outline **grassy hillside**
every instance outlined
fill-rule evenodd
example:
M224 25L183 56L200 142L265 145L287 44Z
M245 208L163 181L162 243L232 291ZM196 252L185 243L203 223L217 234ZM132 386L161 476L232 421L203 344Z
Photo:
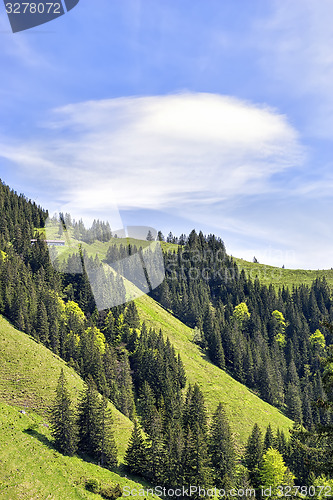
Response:
M246 275L253 279L258 278L260 282L268 286L271 284L277 288L284 286L291 288L302 284L309 285L317 278L325 277L330 287L333 289L333 269L321 270L286 269L281 268L258 263L249 262L239 258L233 258L236 262L240 270L244 269Z
M144 482L134 482L119 470L112 472L85 461L78 457L64 457L53 448L48 425L47 410L54 397L54 393L60 370L64 369L72 398L76 399L83 387L83 380L57 356L30 337L12 327L4 318L0 316L0 494L0 498L11 500L22 499L48 499L61 500L103 498L85 490L85 479L96 478L104 486L113 483L138 489L147 488ZM132 429L132 422L112 406L115 429L115 434L120 460L123 458ZM32 432L26 432L31 424L38 424ZM137 499L143 497L138 495Z
M197 382L204 393L207 409L211 415L219 402L225 403L232 429L240 443L244 443L250 433L255 422L263 428L270 423L276 430L277 426L287 432L292 424L291 420L284 416L280 411L263 401L243 385L235 380L224 371L211 363L198 346L192 342L193 331L173 316L148 296L143 296L135 300L141 319L145 320L148 326L152 326L156 329L162 328L163 333L168 336L176 351L180 353L186 371L188 382L193 384Z
M311 285L312 281L319 277L325 277L329 285L333 290L333 268L324 270L285 269L264 264L250 262L240 258L233 257L240 270L244 269L247 275L253 279L257 278L264 284L268 285L272 284L276 287L285 286L292 288L293 284L296 286L302 284ZM92 256L99 255L101 260L105 257L107 250L110 245L125 246L129 244L144 248L148 246L150 242L143 240L139 240L132 238L113 238L108 242L104 243L96 241L92 244L88 244L75 240L72 235L72 229L67 230L67 240L68 244L65 248L56 248L61 258L65 258L76 250L79 243L82 243L82 247L87 251L88 255ZM49 227L47 233L48 239L65 239L65 236L59 236L58 231L58 226L53 227ZM178 245L161 241L161 246L164 251L177 251ZM45 229L39 229L39 231L45 234Z
M128 246L128 245L145 248L150 245L150 241L127 237L121 238L120 237L112 238L106 242L95 240L94 243L89 244L74 238L72 229L70 228L60 236L59 233L59 229L58 225L53 226L49 225L46 231L45 228L36 229L39 233L44 235L46 239L62 240L66 242L64 247L53 247L52 251L57 252L61 259L64 259L74 252L78 250L78 244L82 245L82 248L86 250L89 256L95 257L97 253L101 260L105 258L108 248L112 245L121 246L119 245ZM160 242L163 251L170 251L177 250L178 245L165 242Z
M90 479L97 479L103 487L113 484L119 483L122 487L127 486L133 489L148 488L142 484L134 482L122 475L117 474L87 462L78 457L66 457L57 452L52 446L47 422L39 415L30 411L22 414L17 407L10 406L0 401L0 498L5 500L36 499L60 500L101 499L101 495L88 492L85 488L85 480ZM28 430L32 423L36 427L33 431ZM132 497L138 500L144 498L138 495Z
M68 367L65 362L46 348L27 335L14 328L0 315L0 401L25 409L33 410L42 416L46 416L47 411L54 397L57 381L62 367L69 384L69 390L74 401L76 399L83 388L83 381L74 370ZM115 436L118 448L120 460L124 455L132 428L132 422L114 407L112 407L113 417L117 431Z

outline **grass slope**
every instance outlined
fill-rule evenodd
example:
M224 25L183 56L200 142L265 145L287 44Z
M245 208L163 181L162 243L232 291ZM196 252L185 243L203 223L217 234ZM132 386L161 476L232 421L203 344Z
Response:
M271 283L274 287L278 288L283 286L291 288L302 284L309 285L317 278L321 278L325 277L329 286L333 289L333 269L321 270L286 269L281 268L258 263L249 262L242 259L233 257L240 270L244 269L247 276L253 279L257 277L261 283L269 286Z
M45 347L27 335L17 330L4 318L0 316L0 400L14 406L35 411L41 416L45 416L54 398L56 385L62 367L67 380L72 399L76 400L83 388L83 381L75 371L67 366L65 362ZM132 429L132 422L120 412L112 406L112 410L116 431L115 438L118 446L119 458L123 458Z
M41 234L43 234L46 239L55 240L61 240L65 241L65 247L52 247L52 251L58 254L61 260L65 259L73 253L78 251L79 245L82 245L82 248L87 251L87 254L94 257L98 255L101 261L105 258L108 248L113 245L118 246L122 245L125 247L129 245L135 246L139 249L140 247L144 248L148 247L151 243L150 241L127 237L121 238L120 237L112 238L107 242L103 242L96 240L93 243L89 244L74 238L72 228L70 228L60 236L58 224L54 227L50 225L47 229L43 228L35 229ZM160 242L163 251L177 251L178 245L166 242Z
M193 330L182 323L148 296L143 296L135 300L141 319L145 321L147 325L157 329L161 328L164 334L169 337L176 350L180 354L185 367L188 382L192 384L197 382L202 390L204 395L208 412L210 416L219 402L225 403L230 420L230 424L238 442L244 443L250 433L255 421L264 429L270 423L276 430L277 426L287 432L293 423L277 409L263 401L242 384L236 381L224 371L211 363L198 346L191 341L193 337Z
M82 379L56 355L27 335L17 330L0 315L0 498L11 500L22 499L43 499L62 500L103 498L99 495L90 493L84 489L85 479L96 478L104 486L115 483L138 490L149 487L146 483L133 481L119 470L112 472L85 461L78 457L64 457L53 448L48 424L47 411L54 397L55 389L61 368L63 367L73 401L77 398L84 385ZM133 426L131 421L111 405L114 420L115 436L118 448L118 457L122 461ZM29 424L37 423L37 428L31 433L26 432ZM131 498L142 498L141 494Z
M112 484L119 483L122 487L126 486L132 489L148 488L125 477L85 461L78 457L66 457L57 452L50 441L50 433L45 420L33 412L29 411L25 414L21 413L17 407L10 406L0 401L0 499L13 500L27 499L60 500L101 499L101 495L88 492L85 488L85 479L97 479L103 487ZM31 432L26 432L30 424L37 424L37 428ZM144 498L138 495L132 497L138 500Z

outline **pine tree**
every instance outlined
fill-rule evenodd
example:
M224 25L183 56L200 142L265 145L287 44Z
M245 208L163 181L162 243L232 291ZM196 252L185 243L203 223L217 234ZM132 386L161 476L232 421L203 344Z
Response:
M151 435L153 427L154 410L156 410L154 393L151 388L147 381L144 381L142 388L140 392L139 403L139 407L140 413L142 420L143 427L146 432Z
M147 472L147 446L144 438L143 437L141 429L137 420L134 421L134 426L130 440L125 454L124 461L128 469L131 474L145 476Z
M77 430L71 406L72 405L63 369L62 368L58 381L55 400L52 407L50 416L51 422L51 433L54 439L55 447L62 453L68 455L73 455L77 449Z
M263 448L262 433L257 423L255 423L251 434L248 439L245 451L245 464L249 471L250 475L250 479L252 484L254 488L258 488L260 484L260 480L259 469L261 465L263 453Z
M227 417L222 404L220 403L217 408L212 420L209 442L209 452L213 473L214 484L219 488L227 489L230 485L233 477L236 463L234 445Z
M125 349L121 354L121 358L118 369L119 370L118 377L118 381L119 395L117 403L117 406L120 410L125 415L131 419L133 419L135 415L135 405L133 391L133 386L129 361L127 352Z
M98 427L97 416L100 403L97 388L95 383L91 376L89 375L86 381L86 389L81 395L81 399L79 403L78 412L79 442L79 447L80 451L84 452L93 457L95 456L96 449L98 441Z
M173 486L179 484L182 478L182 473L183 465L182 461L184 446L184 434L183 429L179 420L173 419L168 422L165 435L166 461L164 475L166 484Z
M111 468L117 465L117 449L112 428L113 420L111 411L108 407L108 401L104 396L100 402L96 416L97 422L96 429L95 448L94 453L95 457L101 465Z
M212 483L209 465L206 436L204 434L201 430L198 423L195 423L193 430L189 427L187 429L185 440L183 456L183 472L184 484L188 486L191 485L207 489ZM199 495L194 494L194 498L199 498Z
M156 484L162 484L164 480L165 476L166 455L166 451L163 436L162 421L161 416L158 411L154 407L153 414L151 423L150 440L150 445L147 449L147 469L148 477Z
M36 330L38 337L38 338L44 345L48 346L49 344L49 328L48 317L47 313L46 308L43 302L41 302L38 308L38 312Z
M293 384L289 383L287 387L286 398L286 402L288 410L288 416L296 422L302 422L302 403L298 386Z
M275 442L274 435L271 426L271 424L268 424L265 435L264 439L263 450L265 451L272 447L276 447L274 446Z

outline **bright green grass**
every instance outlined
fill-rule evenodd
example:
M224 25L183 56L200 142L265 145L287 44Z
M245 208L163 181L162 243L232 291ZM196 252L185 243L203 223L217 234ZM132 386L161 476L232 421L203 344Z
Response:
M107 251L109 247L114 245L119 246L129 246L127 245L135 246L139 249L140 247L145 248L150 245L150 241L126 237L124 238L112 238L107 242L103 242L96 240L93 243L89 244L75 239L73 235L73 230L70 228L60 236L58 232L58 226L54 227L49 226L46 231L44 228L35 230L42 234L48 239L61 240L66 242L65 247L52 247L51 251L56 252L62 260L65 259L74 252L78 252L79 244L86 251L88 255L94 257L98 255L100 260L103 260L106 256ZM163 251L177 251L178 245L161 241L161 247Z
M268 286L271 284L277 288L284 286L291 288L302 284L309 285L317 278L321 278L325 277L330 287L333 288L333 269L321 270L286 269L262 264L249 262L239 258L233 258L236 262L240 270L244 269L246 275L254 279L257 277L261 283Z
M157 331L161 328L164 334L168 336L176 351L180 353L186 372L188 382L192 384L198 383L203 392L210 416L220 402L224 403L229 416L231 428L238 442L243 444L249 435L256 421L264 431L269 422L275 428L283 429L288 434L288 429L292 426L292 421L286 417L277 409L263 401L243 385L235 380L224 371L213 365L199 347L192 342L193 330L182 323L149 297L145 295L135 300L141 319L146 321L147 326L154 327Z
M46 416L49 408L54 398L56 385L61 369L63 367L73 401L77 400L80 392L83 388L83 382L79 375L62 360L45 347L35 341L30 337L12 327L4 318L0 316L0 400L12 405L33 410L42 416ZM116 432L115 437L117 443L119 459L123 458L132 429L133 423L112 405L112 410Z
M25 499L58 500L101 499L101 495L88 492L84 487L86 479L97 479L102 486L119 483L122 487L127 486L131 489L137 490L148 487L126 478L124 474L119 474L107 470L85 461L78 457L66 457L56 451L52 446L47 420L31 411L21 414L18 407L10 406L0 401L0 499L15 500ZM29 425L37 423L37 428L32 432L25 432ZM142 496L137 495L129 498L143 499Z

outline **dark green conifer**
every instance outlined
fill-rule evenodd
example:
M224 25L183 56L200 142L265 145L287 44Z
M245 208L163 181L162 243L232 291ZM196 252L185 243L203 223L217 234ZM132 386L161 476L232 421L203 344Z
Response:
M166 451L163 437L162 418L158 411L154 407L150 428L150 442L147 451L147 473L150 480L157 484L163 484L165 476L166 456Z
M147 472L147 445L143 436L142 431L136 418L134 422L134 427L132 433L125 455L124 460L126 466L131 474L145 476Z
M219 488L228 489L231 485L232 480L235 470L236 461L234 444L227 417L222 404L220 403L215 412L212 421L209 440L209 452L211 464L213 471L214 484Z
M184 434L183 429L179 420L174 419L167 422L167 426L165 434L166 461L164 473L165 481L167 485L176 486L180 482L182 477L183 463L182 461L184 448Z
M271 426L270 422L267 427L264 439L263 450L264 452L270 448L273 447L275 447L275 440L273 432Z
M288 410L288 416L293 420L298 423L302 422L302 404L299 387L290 383L288 383L286 395L286 403Z
M254 488L258 488L260 484L260 476L259 472L262 460L263 454L263 446L262 433L257 423L255 423L253 428L251 434L248 439L245 451L245 457L244 455L245 464L249 471L250 477L251 482Z
M79 404L78 411L79 442L79 449L91 456L94 457L98 440L98 426L97 417L100 403L97 388L95 383L91 376L89 375L86 381L86 388L82 394Z
M156 410L154 393L151 388L147 381L144 381L142 388L140 392L139 403L139 410L142 420L143 427L146 432L151 435L152 433L153 426L154 410Z
M191 486L189 485L200 487L205 489L212 485L211 470L210 472L207 444L207 439L205 435L202 431L197 421L192 428L188 427L186 434L183 455L183 478L185 486ZM196 498L199 498L199 493L192 495Z
M113 428L113 419L111 410L108 407L108 401L104 396L100 402L96 417L97 422L94 455L97 461L103 466L110 468L117 466L117 449L114 437Z
M130 328L134 328L135 329L140 327L140 320L136 305L134 301L131 301L127 306L124 317L125 322L127 323Z
M131 370L128 357L127 351L123 350L121 354L121 358L119 362L118 369L118 384L119 394L117 404L118 407L122 413L131 419L135 418L135 405L133 391L133 384L131 374Z
M58 451L67 455L73 455L77 449L77 429L71 406L72 405L63 369L62 368L58 381L56 392L56 396L52 407L50 416L51 424L51 433L54 440L54 444Z

